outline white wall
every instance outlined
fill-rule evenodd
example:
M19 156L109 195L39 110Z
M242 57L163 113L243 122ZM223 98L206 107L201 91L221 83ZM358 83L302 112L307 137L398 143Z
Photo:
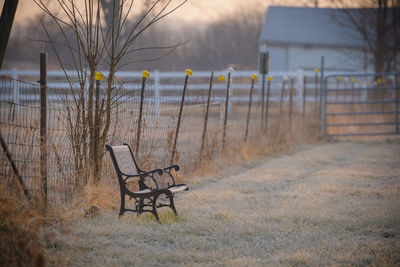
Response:
M288 47L274 47L270 46L266 49L268 49L270 56L270 71L287 71L289 67L289 62Z
M364 69L363 59L363 55L362 51L356 50L343 49L333 48L310 48L298 46L289 46L289 63L288 70L293 71L297 69L312 70L320 66L321 60L321 56L324 56L325 60L325 69L331 71L359 71Z
M321 56L325 56L325 69L328 71L360 71L364 70L364 57L362 51L336 48L322 48L299 46L294 45L288 46L268 45L267 48L270 54L270 71L295 71L299 69L308 70L313 70L318 67L320 67L321 60Z

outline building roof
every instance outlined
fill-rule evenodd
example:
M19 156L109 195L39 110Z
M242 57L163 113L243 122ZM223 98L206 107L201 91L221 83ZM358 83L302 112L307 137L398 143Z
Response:
M356 33L349 34L348 30L341 23L347 18L340 9L320 8L294 7L270 6L267 10L259 39L259 43L263 43L281 45L296 44L296 45L337 47L360 48L363 46L363 41L360 35Z

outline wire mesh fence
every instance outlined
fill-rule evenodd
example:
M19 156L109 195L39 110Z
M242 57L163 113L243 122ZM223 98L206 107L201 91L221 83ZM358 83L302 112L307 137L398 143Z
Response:
M265 94L269 107L262 106L261 95L262 88L256 83L253 91L252 102L249 109L251 77L232 78L228 94L228 82L218 82L215 76L211 86L220 88L212 91L207 113L207 107L210 84L210 77L190 77L188 91L182 104L184 77L170 80L163 85L163 89L159 91L160 82L150 78L146 80L143 97L141 99L142 79L121 82L114 89L112 103L110 128L106 143L113 145L125 143L131 144L138 156L139 164L145 169L169 165L175 144L180 107L183 103L179 135L176 141L176 151L174 159L184 170L191 170L197 167L204 153L210 158L220 155L224 149L236 150L245 140L246 130L250 141L266 131L274 131L278 135L285 131L297 130L280 126L304 119L304 112L309 113L318 108L318 97L314 103L314 90L320 90L313 87L314 81L310 78L303 88L313 88L306 92L297 90L296 83L303 82L294 77L274 77L274 81L268 84L269 94ZM87 134L82 134L79 122L79 116L86 116L79 102L79 81L76 80L77 88L47 88L49 97L47 108L47 161L48 199L67 200L86 183L91 174L86 161L89 143ZM11 167L12 161L16 166L27 188L33 193L40 192L42 184L40 169L40 85L33 83L29 83L2 76L0 80L1 91L0 100L0 125L1 135L13 158L6 158L5 153L1 153L1 179L12 180L15 175ZM103 156L102 178L116 184L114 171L107 156ZM100 100L105 96L105 87L99 86ZM307 106L303 104L305 99L309 97ZM224 134L226 145L222 146ZM140 122L140 131L138 137L138 126ZM225 102L229 95L229 103ZM226 120L225 134L224 125Z
M2 140L4 140L8 149L11 153L13 163L18 169L27 187L32 191L36 191L40 189L39 157L39 122L40 106L38 102L35 102L25 96L28 94L39 94L39 85L1 77L1 90L0 113L1 128L0 128ZM11 163L6 157L6 153L1 153L1 178L9 180L14 174ZM20 95L17 102L12 100L15 99L15 86L19 89Z

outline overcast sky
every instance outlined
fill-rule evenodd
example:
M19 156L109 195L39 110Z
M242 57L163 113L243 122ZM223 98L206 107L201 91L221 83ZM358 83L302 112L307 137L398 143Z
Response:
M174 18L190 22L204 22L211 21L222 18L225 15L233 12L244 5L248 4L259 3L260 8L264 8L268 5L280 5L303 6L315 6L315 0L188 0L190 1L173 15ZM15 21L18 23L22 23L39 14L40 10L32 0L19 0L19 4ZM321 7L329 6L329 0L318 0L320 8ZM1 10L5 0L0 0ZM176 0L174 2L178 4L179 0Z

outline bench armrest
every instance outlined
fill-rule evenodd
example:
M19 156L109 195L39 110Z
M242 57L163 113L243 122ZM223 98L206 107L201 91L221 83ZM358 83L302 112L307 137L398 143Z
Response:
M156 186L155 190L156 188L158 191L158 184L154 176L156 172L159 175L161 175L165 172L161 169L155 169L153 170L133 175L123 174L126 178L124 180L125 184L126 183L128 179L135 178L139 178L139 181L145 182L143 181L148 177L150 177Z
M175 186L176 182L174 177L171 172L172 170L179 171L180 169L181 168L177 165L171 165L171 166L164 168L163 169L164 173L167 173L171 180L172 180L172 184L167 183L169 187L174 186Z

